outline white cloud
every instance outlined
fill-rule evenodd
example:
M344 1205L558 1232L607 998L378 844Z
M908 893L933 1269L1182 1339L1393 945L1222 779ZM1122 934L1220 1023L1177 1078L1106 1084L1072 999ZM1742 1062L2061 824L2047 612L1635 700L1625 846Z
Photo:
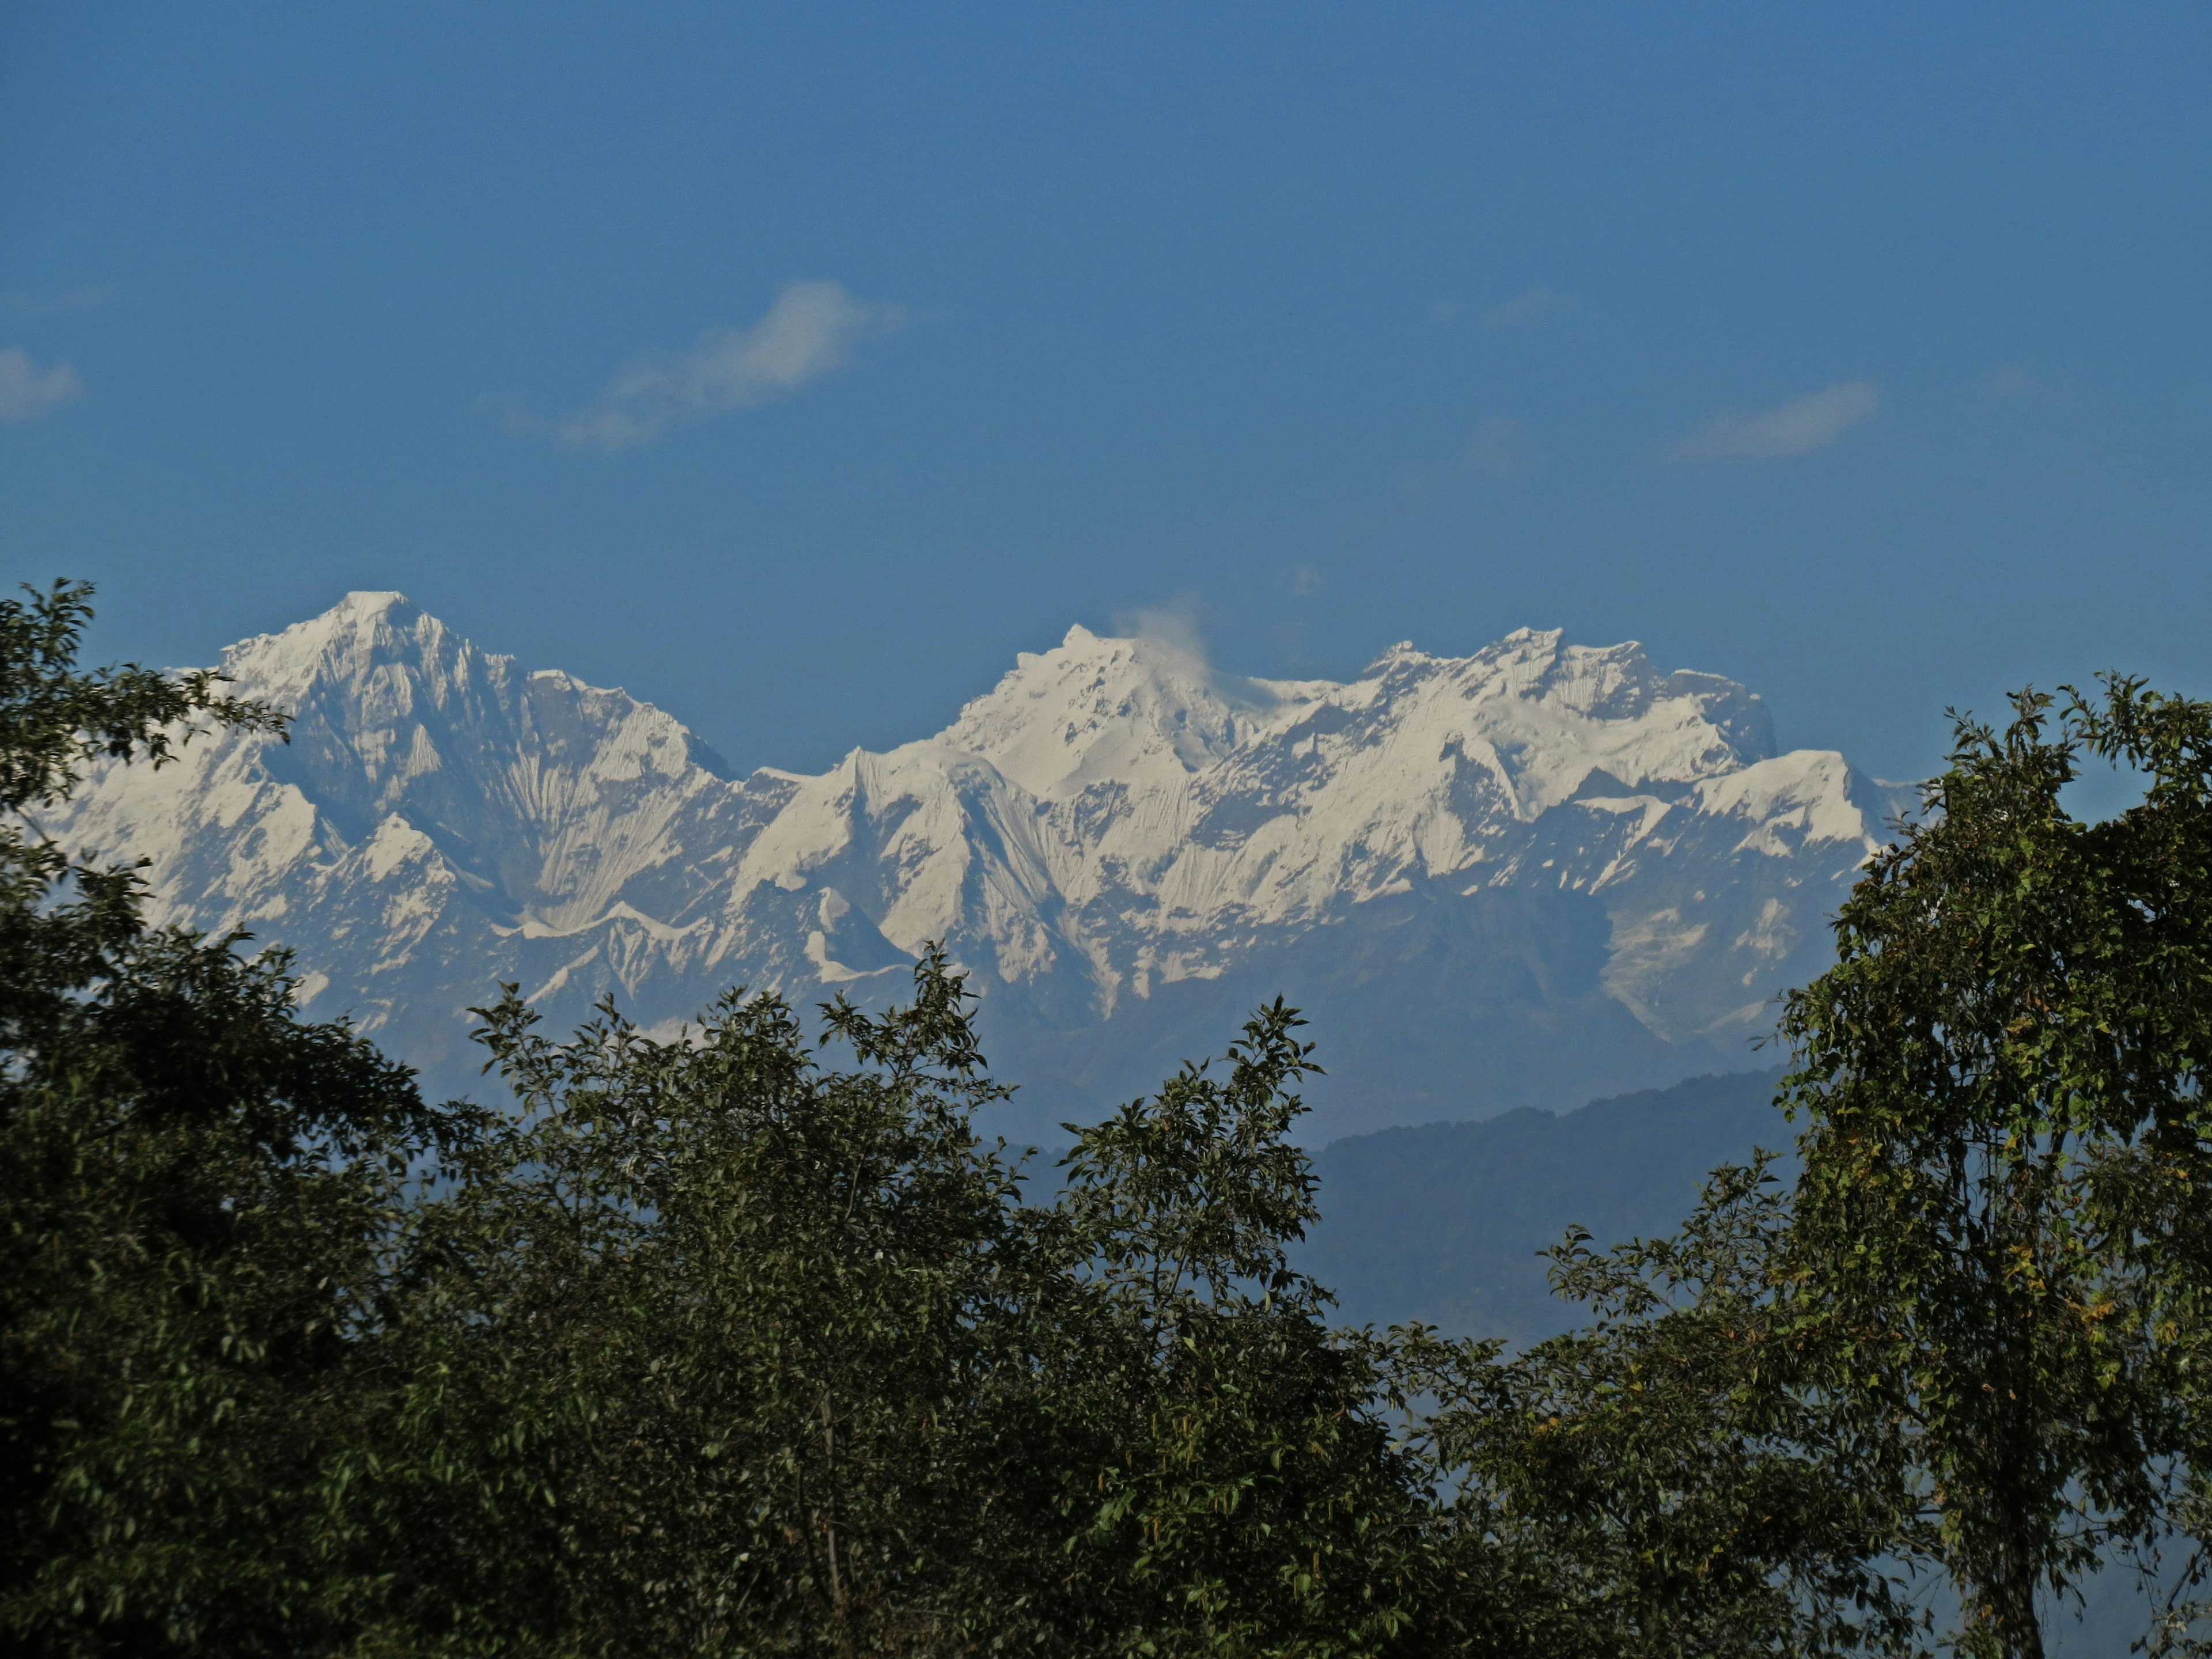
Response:
M0 349L0 421L21 422L36 420L84 394L84 387L73 366L64 361L42 372L35 369L27 354L20 348Z
M1485 313L1483 326L1494 330L1530 326L1571 309L1575 302L1573 297L1547 287L1534 287L1525 290Z
M1881 404L1876 388L1868 380L1845 381L1756 414L1717 416L1681 441L1672 453L1678 458L1778 458L1808 453L1829 446L1851 426L1875 414Z
M1117 636L1145 639L1170 647L1202 665L1210 662L1202 628L1203 605L1197 593L1185 591L1160 605L1115 612L1115 625Z
M118 292L118 285L113 282L47 294L16 290L0 295L0 306L21 316L45 316L93 309L110 302Z
M1290 575L1289 592L1294 597L1310 597L1319 592L1324 584L1323 573L1316 567L1310 563L1301 563L1292 568Z
M2017 364L2002 366L1990 372L1982 381L1983 395L1993 400L2031 400L2046 398L2050 393L2050 387L2031 370Z
M1466 465L1492 477L1503 477L1528 469L1539 459L1521 421L1509 417L1492 416L1479 423L1463 453Z
M787 283L765 316L750 328L711 327L686 352L637 364L617 377L592 405L551 425L558 438L572 445L618 451L649 444L672 427L726 411L755 406L791 393L853 362L855 347L864 338L896 330L907 320L902 307L860 301L834 280Z

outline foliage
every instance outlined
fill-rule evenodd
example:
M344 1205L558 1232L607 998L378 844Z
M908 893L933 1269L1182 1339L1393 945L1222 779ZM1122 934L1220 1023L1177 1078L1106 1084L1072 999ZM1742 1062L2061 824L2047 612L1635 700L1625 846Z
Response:
M216 689L225 678L209 670L172 677L131 664L86 672L77 671L75 659L83 629L92 616L90 584L58 581L45 592L25 586L29 601L0 600L0 810L13 813L62 799L72 790L83 764L104 757L119 761L142 756L158 768L198 731L202 716L222 728L282 730L283 717L262 702L224 697Z
M1318 1293L1283 1266L1283 1241L1312 1210L1303 1157L1282 1136L1297 1105L1282 1089L1306 1064L1282 1007L1253 1023L1223 1082L1197 1066L1079 1139L1062 1202L1030 1206L1002 1149L976 1137L971 1114L1006 1092L983 1075L960 983L934 951L916 968L915 1002L880 1017L834 1005L824 1036L853 1052L855 1070L828 1070L777 1000L729 995L684 1041L653 1042L610 1010L569 1042L546 1042L513 994L487 1012L483 1034L520 1107L455 1164L452 1188L412 1212L406 1254L420 1267L389 1361L412 1380L374 1507L392 1518L392 1548L424 1538L394 1599L411 1626L471 1649L520 1640L530 1651L1383 1652L1407 1624L1376 1552L1419 1531L1357 1345L1336 1341L1318 1318Z
M502 1107L425 1106L408 1074L345 1027L299 1017L285 957L146 924L140 873L70 857L33 826L88 765L164 761L198 732L283 725L212 677L76 668L90 590L66 586L0 605L0 1631L27 1654L1321 1656L1620 1659L1914 1651L1926 1638L1901 1574L1936 1561L1966 1592L1966 1650L2037 1655L2036 1601L2119 1545L2148 1552L2178 1528L2192 1548L2163 1640L2187 1647L2212 1504L2212 1177L2201 1068L2212 1042L2212 710L2113 680L2100 702L2022 696L2004 733L1963 724L1950 769L1844 908L1837 968L1787 1004L1804 1171L1792 1189L1760 1163L1717 1172L1679 1233L1599 1254L1579 1232L1553 1253L1553 1285L1594 1322L1517 1353L1419 1328L1347 1332L1291 1253L1317 1215L1315 1176L1295 1136L1313 1051L1282 1002L1261 1009L1227 1051L1086 1127L1048 1181L976 1125L1009 1091L985 1066L962 976L941 949L924 951L908 1004L877 1013L835 1001L811 1032L779 998L729 993L680 1034L641 1032L609 1004L571 1037L550 1039L513 988L477 1015ZM2144 800L2108 823L2075 822L2061 799L2085 753L2137 769Z
M1012 1443L1024 1402L1000 1397L1039 1243L1011 1197L1012 1173L969 1129L968 1111L1000 1091L984 1079L942 964L921 976L916 1005L877 1020L840 1007L831 1026L860 1052L863 1072L818 1071L788 1010L774 999L725 998L687 1042L653 1042L610 1011L566 1044L546 1042L510 989L482 1031L520 1108L460 1160L453 1188L410 1218L410 1253L419 1267L393 1356L410 1380L401 1425L409 1483L386 1498L401 1534L427 1540L404 1593L413 1620L471 1644L576 1652L935 1650L946 1626L998 1613L994 1553L1030 1554L1037 1508Z
M2038 1656L2037 1595L2063 1591L2114 1545L2148 1545L2160 1526L2161 1458L2177 1449L2175 1407L2196 1397L2175 1339L2202 1326L2200 1234L2209 1194L2203 1068L2212 1048L2211 710L2112 678L2100 702L2021 693L2003 732L1962 720L1948 770L1929 787L1925 811L1874 864L1840 913L1838 966L1790 1000L1781 1028L1798 1055L1784 1093L1808 1119L1792 1243L1796 1328L1826 1346L1826 1385L1857 1409L1866 1432L1895 1438L1939 1527L1937 1553L1960 1587L1978 1650ZM2085 750L2138 769L2148 785L2142 803L2100 823L2076 821L2062 799Z
M264 704L221 696L222 677L204 672L173 678L132 664L85 672L75 667L78 641L91 614L89 585L58 582L44 592L26 587L27 600L0 599L0 1042L9 1048L52 1042L54 1031L72 1019L77 998L109 975L108 951L127 946L143 933L137 873L73 860L37 833L29 813L67 797L87 763L140 757L158 768L210 722L217 728L281 729L282 717Z
M1310 1054L1287 1006L1262 1009L1219 1065L1188 1065L1155 1096L1079 1129L1052 1204L1027 1201L1019 1168L974 1133L972 1114L1006 1094L983 1073L959 980L936 951L917 965L914 1003L878 1017L834 1004L817 1048L780 1001L731 994L696 1031L656 1042L609 1010L569 1042L548 1042L513 994L488 1011L483 1034L519 1105L454 1163L449 1188L410 1211L404 1257L415 1266L382 1364L410 1382L357 1498L386 1520L390 1645L416 1651L848 1653L1661 1655L1692 1631L1706 1653L1832 1652L1901 1639L1870 1559L1891 1518L1814 1409L1778 1406L1756 1388L1772 1301L1773 1197L1747 1176L1682 1243L1563 1262L1568 1290L1611 1299L1623 1323L1507 1361L1492 1346L1331 1330L1327 1293L1290 1267L1286 1249L1316 1215L1310 1166L1290 1137ZM1660 1279L1686 1300L1658 1317ZM1872 1615L1837 1616L1848 1595Z
M1294 1012L1278 1000L1249 1022L1219 1077L1207 1065L1186 1066L1152 1100L1133 1103L1077 1136L1060 1212L1099 1312L1069 1399L1097 1423L1097 1497L1084 1490L1073 1512L1090 1516L1079 1556L1086 1595L1109 1609L1119 1646L1139 1650L1347 1654L1435 1650L1428 1531L1415 1463L1392 1442L1385 1377L1392 1356L1382 1343L1327 1328L1328 1293L1288 1265L1286 1248L1317 1215L1309 1159L1288 1136L1302 1105L1289 1088L1314 1066Z
M408 1076L341 1026L297 1021L282 957L242 960L231 939L206 940L144 926L137 872L77 863L32 832L23 810L61 797L88 760L139 754L159 764L203 722L270 729L271 711L218 696L215 676L171 681L134 666L80 674L73 660L89 589L59 586L0 606L0 800L14 818L0 827L0 1624L20 1652L295 1651L301 1632L328 1626L374 1576L315 1523L326 1453L351 1433L352 1344L405 1166L434 1135Z
M1882 1560L1910 1528L1897 1469L1828 1398L1800 1384L1804 1365L1785 1314L1789 1202L1762 1158L1752 1166L1718 1170L1679 1235L1595 1253L1579 1229L1553 1251L1554 1288L1598 1313L1593 1326L1504 1357L1494 1344L1448 1343L1419 1332L1407 1341L1407 1381L1431 1399L1416 1437L1437 1469L1453 1477L1449 1516L1461 1539L1483 1540L1492 1623L1508 1615L1516 1639L1535 1652L1650 1659L1685 1655L1814 1654L1911 1650L1917 1630L1909 1600Z

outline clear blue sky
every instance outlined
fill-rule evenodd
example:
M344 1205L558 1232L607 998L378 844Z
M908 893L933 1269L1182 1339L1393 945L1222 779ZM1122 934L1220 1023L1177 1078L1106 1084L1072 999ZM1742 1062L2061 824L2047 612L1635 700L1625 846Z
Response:
M1460 653L1524 623L1740 678L1768 696L1785 743L1840 747L1886 775L1931 765L1944 706L2120 664L2212 692L2212 8L2184 6L411 5L31 5L0 9L0 537L7 576L88 575L106 591L98 649L173 665L320 610L347 587L398 587L483 642L662 702L738 763L808 766L932 731L1024 649L1152 607L1194 610L1221 664L1250 673L1348 675L1395 639Z

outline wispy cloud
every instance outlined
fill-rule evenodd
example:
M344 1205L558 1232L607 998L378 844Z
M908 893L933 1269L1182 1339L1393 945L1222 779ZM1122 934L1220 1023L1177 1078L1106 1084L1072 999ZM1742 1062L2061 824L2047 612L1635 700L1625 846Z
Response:
M1290 574L1288 591L1292 597L1305 598L1317 593L1324 585L1323 573L1316 566L1310 563L1301 563L1293 567Z
M1161 605L1117 611L1115 617L1115 634L1121 637L1140 638L1165 645L1203 665L1210 661L1203 630L1203 604L1197 593L1188 591L1177 594Z
M551 423L521 416L514 423L527 429L550 429L566 444L616 451L648 445L675 426L775 400L851 364L861 340L895 331L908 320L903 307L860 301L833 280L787 283L765 315L750 328L715 327L705 331L689 351L637 363L619 374L592 405Z
M1470 469L1493 477L1504 477L1526 470L1535 464L1539 456L1521 421L1510 417L1492 416L1479 423L1462 455L1465 463Z
M1870 381L1856 380L1838 384L1754 414L1723 414L1705 422L1676 445L1672 453L1678 458L1729 458L1767 459L1801 455L1820 450L1836 441L1848 428L1875 415L1881 405L1879 393Z
M19 290L0 293L0 307L19 316L35 317L77 312L95 308L112 301L118 292L118 284L111 283L44 294Z
M1498 330L1529 327L1571 310L1575 303L1573 297L1547 287L1532 287L1487 311L1482 319L1485 329Z
M24 422L40 419L54 410L84 395L84 386L74 367L65 362L58 362L43 372L36 368L24 349L12 347L0 349L0 422Z
M2023 366L2013 364L2002 366L1990 371L1983 380L1981 387L1984 396L1993 401L2039 400L2051 396L2051 388L2039 376Z

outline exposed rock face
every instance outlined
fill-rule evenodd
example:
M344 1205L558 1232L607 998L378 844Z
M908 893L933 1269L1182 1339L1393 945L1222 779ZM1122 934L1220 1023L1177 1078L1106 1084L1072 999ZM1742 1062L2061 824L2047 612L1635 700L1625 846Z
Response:
M1334 1075L1314 1087L1317 1134L1549 1104L1747 1063L1775 993L1820 969L1829 952L1825 924L1896 804L1832 752L1777 753L1759 699L1726 679L1656 671L1634 644L1591 649L1523 629L1466 659L1395 647L1351 684L1238 679L1157 641L1100 638L1080 628L1018 665L943 733L808 777L766 769L739 781L672 717L633 698L483 652L392 593L355 593L322 617L225 652L224 671L295 714L290 744L252 735L194 744L179 765L103 771L56 829L80 846L149 860L165 919L252 933L296 950L311 1012L343 1012L451 1089L473 1069L464 1010L518 980L557 1029L609 991L643 1024L678 1022L732 982L810 1002L837 990L871 1001L898 994L923 942L941 938L975 976L999 1069L1029 1085L1009 1127L1027 1133L1142 1086L1179 1059L1218 1048L1249 1005L1280 990L1308 1009Z

